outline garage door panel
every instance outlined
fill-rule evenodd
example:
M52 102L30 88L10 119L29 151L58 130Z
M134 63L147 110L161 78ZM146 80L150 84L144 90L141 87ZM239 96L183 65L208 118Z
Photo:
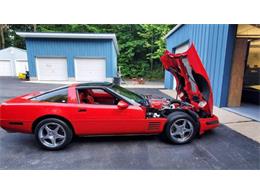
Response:
M10 60L0 60L0 76L14 76L12 69L12 65Z
M37 72L38 80L68 80L67 63L67 62L66 58L37 58L36 61Z
M27 60L17 60L16 62L15 60L16 75L17 77L19 74L20 73L26 73L26 72L28 69L28 64Z
M105 59L91 59L77 58L74 60L75 68L75 77L77 81L88 81L95 82L99 81L101 82L106 80L106 63Z

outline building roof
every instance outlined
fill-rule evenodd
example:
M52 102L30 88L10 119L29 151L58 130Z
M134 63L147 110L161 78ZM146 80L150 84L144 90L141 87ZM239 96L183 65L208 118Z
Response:
M13 51L17 50L18 51L26 52L26 50L20 48L12 47L7 47L9 48L0 49L0 53L4 51L10 50L10 51L14 50Z
M16 32L16 34L22 37L27 38L53 38L78 39L110 39L113 41L117 54L119 54L119 50L117 41L116 36L115 34L111 33L67 33L45 32Z
M180 28L183 24L179 24L177 25L170 31L165 35L164 39L166 39L172 34Z
M14 47L9 47L7 48L1 49L0 52L0 59L9 60L13 59L13 60L17 59L22 60L27 60L27 55L26 50Z

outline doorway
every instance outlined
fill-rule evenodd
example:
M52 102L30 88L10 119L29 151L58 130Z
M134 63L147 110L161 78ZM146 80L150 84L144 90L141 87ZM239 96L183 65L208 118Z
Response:
M260 95L260 32L260 25L244 25L238 25L237 30L235 46L233 54L233 58L231 74L230 83L228 102L229 111L230 110L237 113L255 120L259 120L260 116L260 101L259 103Z

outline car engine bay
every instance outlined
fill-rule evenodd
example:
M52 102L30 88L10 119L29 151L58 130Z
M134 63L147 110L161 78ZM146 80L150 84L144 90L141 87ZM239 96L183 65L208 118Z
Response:
M192 110L193 108L194 107L190 104L177 99L169 98L156 97L156 98L149 95L150 96L145 96L149 103L149 106L147 106L147 118L167 118L168 116L168 115L177 110Z

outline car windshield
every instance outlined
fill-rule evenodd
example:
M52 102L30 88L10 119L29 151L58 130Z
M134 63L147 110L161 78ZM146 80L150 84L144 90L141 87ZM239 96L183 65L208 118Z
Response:
M120 95L123 96L129 101L133 103L133 102L137 103L142 104L146 101L145 98L140 95L133 92L129 90L124 88L117 85L113 85L112 84L111 89Z

